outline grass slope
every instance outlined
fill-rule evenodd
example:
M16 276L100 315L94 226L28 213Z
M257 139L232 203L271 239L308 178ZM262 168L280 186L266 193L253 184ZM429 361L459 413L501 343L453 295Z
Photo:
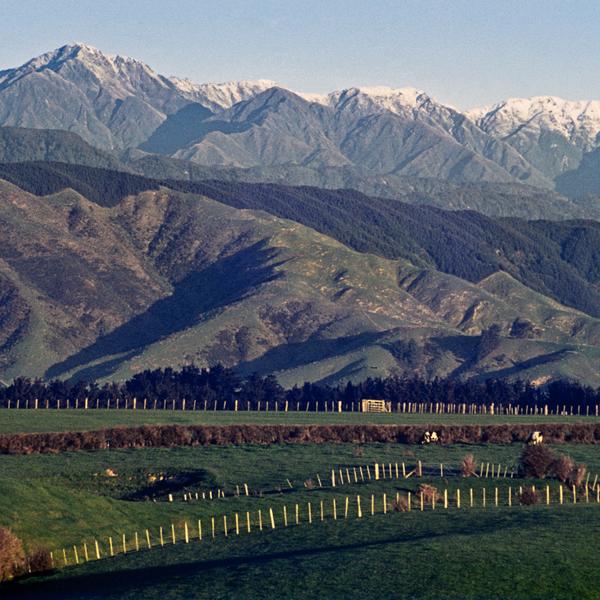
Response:
M104 552L109 534L117 541L125 531L131 544L133 532L149 527L155 543L158 527L176 523L179 544L68 568L48 576L27 579L1 588L2 598L219 598L340 597L446 598L485 600L594 598L599 580L594 558L599 549L600 508L595 502L551 507L492 507L493 487L499 487L502 500L506 498L507 487L544 482L529 480L493 479L464 479L451 475L466 451L475 453L476 460L514 466L520 449L510 446L435 446L406 448L377 444L364 445L359 457L352 445L152 449L90 452L73 454L0 457L0 524L11 526L31 547L42 544L54 548L100 539ZM238 483L247 482L252 489L263 490L265 495L185 503L177 500L173 503L124 500L125 495L146 487L145 474L161 472L197 474L201 489L220 487L231 491ZM381 513L381 493L414 492L421 481L449 488L451 498L459 485L466 500L469 486L477 490L476 507L411 513L369 514L368 497L377 495L376 512ZM423 460L425 477L306 489L301 483L320 472L324 482L329 469L396 461L413 465ZM183 544L180 531L184 520L194 525L200 517L209 529L210 517L249 510L253 515L253 533ZM329 508L333 497L340 501L347 495L353 499L348 521L327 519L320 523L318 509L320 500ZM577 461L586 461L592 473L600 471L600 454L595 446L560 446ZM256 532L256 510L274 507L278 528ZM281 517L284 504L290 512L295 502L301 506L301 526L281 527ZM357 519L354 495L363 497L365 516ZM312 502L315 524L307 524L306 502ZM481 486L487 487L488 509L481 506ZM445 463L446 479L433 475L441 462ZM107 467L117 473L117 477L103 476ZM285 479L294 482L290 491Z

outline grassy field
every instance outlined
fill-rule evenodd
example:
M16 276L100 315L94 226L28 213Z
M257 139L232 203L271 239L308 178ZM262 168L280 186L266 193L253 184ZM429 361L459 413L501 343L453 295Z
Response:
M204 542L196 542L122 556L68 569L46 578L26 580L17 586L3 590L3 597L62 599L120 598L125 599L236 598L253 599L276 598L367 598L486 600L565 600L598 598L600 575L595 557L600 549L600 510L595 506L566 506L559 508L530 508L428 513L399 513L366 517L360 520L327 522Z
M99 429L118 426L133 426L145 424L328 424L457 424L548 423L571 422L598 422L600 418L575 416L497 416L483 415L413 414L341 413L272 412L268 413L220 411L158 411L106 410L15 410L0 409L0 433L60 431L78 431Z
M596 598L600 579L595 557L600 549L600 505L595 501L557 506L558 482L551 482L553 506L506 506L509 486L516 501L517 486L534 485L540 489L546 481L503 478L462 478L457 474L461 458L472 452L477 462L500 464L510 473L519 461L520 445L491 445L413 446L390 444L353 444L291 445L182 447L0 456L0 525L9 525L29 548L67 549L72 562L72 547L98 539L104 555L110 535L119 549L122 533L127 535L129 554L67 568L47 576L28 578L0 588L0 597L39 598L283 598L397 598L483 600ZM151 414L160 422L253 422L296 422L294 418L311 419L315 422L346 422L366 417L373 422L426 422L431 415L317 415L297 413L262 415L238 413L152 413L76 411L0 411L3 431L47 429L82 429L147 422ZM382 513L382 493L390 500L397 494L415 494L421 482L448 489L452 504L447 512L438 504L436 510ZM339 485L331 488L330 470L352 473L375 463L404 463L409 473L421 460L425 477L391 478ZM134 534L149 529L155 546L160 526L167 536L171 523L177 528L178 544L150 551L131 552ZM594 445L564 444L555 449L587 464L592 478L600 471L600 448ZM223 538L222 516L252 513L252 533ZM183 502L183 493L218 489L227 491L226 498ZM149 483L148 475L164 474L173 485L174 502L166 502L166 492ZM183 522L188 522L195 540L198 518L204 523L205 540L182 544ZM332 501L335 497L340 511L346 496L350 498L349 519L332 521ZM206 539L211 516L217 517L217 539ZM506 422L507 417L466 417L473 422ZM237 497L233 492L247 482L252 495ZM277 526L273 532L267 524L268 509L273 508ZM300 526L291 525L294 505L300 505ZM266 530L257 532L257 510L262 510ZM355 496L362 496L364 516L358 519ZM458 511L452 501L460 488L464 506ZM466 507L470 488L475 489L475 508ZM282 519L284 505L290 516L290 527L284 529ZM370 515L370 495L376 496L376 515ZM307 524L307 506L310 501L315 522ZM500 507L493 506L494 488L499 488ZM465 422L465 417L445 416L445 422ZM320 502L325 506L325 521L319 521ZM486 488L487 508L482 507L482 488ZM528 422L524 417L511 417L509 422ZM444 463L444 478L440 477L440 463Z

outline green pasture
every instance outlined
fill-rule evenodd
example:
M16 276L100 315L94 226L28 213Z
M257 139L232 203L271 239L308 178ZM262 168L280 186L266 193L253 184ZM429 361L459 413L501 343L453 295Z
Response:
M558 505L558 481L511 478L522 448L518 445L489 445L415 446L391 444L283 444L267 446L253 445L131 449L0 456L0 525L10 526L29 548L43 547L53 551L58 565L62 567L62 548L66 549L69 565L49 575L31 577L0 586L0 598L161 598L338 598L396 598L482 600L598 598L600 580L596 557L600 547L600 505L592 493L588 503L580 491L576 506L565 490L565 505ZM590 484L600 472L600 447L582 444L562 444L553 449L589 466ZM99 418L139 418L135 412L47 412L61 428ZM470 452L491 476L491 464L502 477L464 478L459 475L460 460ZM435 485L442 494L435 507L420 511L416 492L421 482ZM250 417L265 422L264 415L174 413L170 417L211 420ZM98 540L103 560L72 566L75 544L82 559L84 541L92 558L94 540ZM541 492L538 506L519 506L517 488L535 485ZM302 415L270 415L276 423L300 416L324 423L326 418L359 418L367 415ZM26 427L26 419L39 419L33 411L2 411L2 417ZM226 498L183 501L183 494L212 491L225 490ZM395 512L391 504L397 494L405 499L410 491L414 503L411 512ZM164 492L155 494L156 478L173 482L173 503ZM423 477L402 478L402 462L408 475L422 461ZM385 478L374 481L374 462L386 464ZM552 506L544 505L543 488L551 484ZM153 550L145 550L145 529L150 531ZM236 512L240 517L241 535L232 530ZM244 532L246 512L251 513L251 533ZM109 536L118 555L107 558ZM443 508L443 489L447 489L451 506ZM391 419L399 415L368 415L369 419ZM126 534L127 555L121 555L122 534ZM184 523L189 525L190 544L184 542ZM223 534L223 515L228 519L229 536ZM171 523L176 531L176 545L170 543ZM211 518L215 518L216 538L210 536ZM203 541L198 541L198 519L202 521ZM158 547L161 526L167 545ZM461 492L462 507L456 508L456 490ZM269 508L273 510L276 527L271 530ZM356 496L361 498L362 518L358 516ZM474 490L474 508L469 507L470 487ZM331 487L331 469L336 471L336 487ZM295 506L299 506L300 524L295 524ZM348 519L343 517L346 497L349 503ZM135 531L142 549L135 552ZM513 507L506 506L510 486ZM371 496L375 499L375 515L371 515ZM382 515L385 492L388 513ZM284 506L289 527L283 525ZM333 521L334 498L338 519ZM494 505L497 487L500 506ZM176 477L189 476L180 485ZM258 510L264 529L259 531ZM320 517L321 502L324 508L324 521ZM406 416L417 423L419 415ZM243 495L247 483L250 496Z
M348 413L281 412L223 411L140 410L92 409L88 410L24 409L0 409L0 433L95 430L109 427L160 424L200 424L215 425L238 424L452 424L528 424L570 422L598 422L600 418L579 416L551 416L459 415L454 414Z
M453 600L548 600L597 599L600 581L596 557L600 549L600 508L594 505L554 507L523 507L511 509L448 511L379 515L344 521L329 521L207 541L184 543L72 567L43 578L33 578L4 588L2 598L87 599L212 599L319 598Z

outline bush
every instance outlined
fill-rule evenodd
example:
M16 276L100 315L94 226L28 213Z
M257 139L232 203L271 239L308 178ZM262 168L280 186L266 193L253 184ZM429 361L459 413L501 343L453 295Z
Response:
M575 466L573 460L569 457L564 455L560 455L555 461L552 469L554 474L558 480L564 483L568 481L572 474Z
M400 496L392 501L392 507L395 512L406 512L408 509L408 498L404 496Z
M526 446L521 453L520 462L520 467L523 475L527 477L544 478L551 473L556 461L556 457L552 450L546 446L542 445Z
M52 562L49 551L40 548L32 551L27 555L27 562L29 571L33 573L37 573L49 571L53 569Z
M476 474L476 464L475 459L473 455L469 453L462 458L460 469L461 467L461 473L463 477L470 477Z
M578 488L582 487L585 481L587 473L587 466L584 464L579 464L573 469L569 478L568 482L570 486L575 486Z
M520 503L523 505L533 505L537 504L539 500L537 492L531 488L524 488L520 495Z
M424 504L432 504L434 500L439 500L440 496L436 487L428 484L420 484L416 493L420 496L422 493L423 497Z
M22 573L25 565L25 556L21 540L17 537L7 528L0 527L0 582L9 580Z

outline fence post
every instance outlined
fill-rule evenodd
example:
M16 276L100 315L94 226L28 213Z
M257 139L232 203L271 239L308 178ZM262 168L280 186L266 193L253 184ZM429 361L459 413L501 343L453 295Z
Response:
M223 519L224 535L226 537L228 537L227 517L226 515L225 515L223 515Z
M320 520L323 521L324 521L324 504L322 499L320 502Z
M150 549L152 548L151 543L149 530L147 528L145 531L147 545L148 549Z
M235 513L235 523L236 535L239 535L240 531L239 530L239 517L238 513Z
M482 488L482 504L485 509L486 506L486 489L484 488Z
M114 555L114 550L112 537L109 537L109 552L111 557L115 556Z
M349 498L350 497L346 496L345 501L345 505L344 518L346 518L348 517L349 509Z
M548 485L546 485L546 504L549 505L550 505L550 486Z
M360 497L361 496L357 495L357 512L358 518L362 518L362 511L360 501Z
M161 547L165 546L164 545L164 542L163 529L161 526L159 529L159 538Z
M460 489L457 489L456 492L456 498L457 508L460 509L461 507L461 500Z
M407 495L407 505L408 503L407 511L410 512L411 510L412 499L411 496L411 492L409 491Z
M383 513L386 514L387 514L387 497L385 492L383 495Z
M172 544L176 544L176 537L174 524L172 522L171 527Z
M444 490L444 509L448 509L448 491L446 487Z
M297 504L295 504L295 521L296 525L299 525L299 505Z
M512 487L509 487L508 490L508 506L511 507L512 505Z
M336 500L334 497L332 501L333 519L336 520L337 520L337 511Z
M85 541L83 545L84 555L85 561L88 562L89 560L89 558L87 544Z
M424 509L424 496L423 492L420 492L420 511L423 511Z
M251 523L250 514L247 510L246 514L246 518L247 532L250 533L251 531Z
M188 542L189 544L189 531L187 521L184 521L184 537L186 545Z
M101 555L98 541L96 540L94 540L95 548L96 558L98 561L101 557Z
M275 529L275 523L273 510L270 506L269 511L269 512L271 527L273 529Z
M559 501L560 505L562 505L564 500L564 493L563 486L564 485L560 484L559 489Z
M577 498L576 487L574 484L572 487L572 494L573 504L576 504L577 502Z
M287 506L284 505L283 510L284 522L284 526L287 527L288 525Z
M258 512L259 526L259 530L262 531L263 529L262 511L259 508Z
M469 492L470 496L470 507L473 508L474 506L474 495L473 488L470 488Z
M309 501L307 504L308 516L308 520L309 524L312 524L312 509L311 504Z
M134 544L137 552L138 551L140 550L139 543L138 533L137 530L134 534Z

